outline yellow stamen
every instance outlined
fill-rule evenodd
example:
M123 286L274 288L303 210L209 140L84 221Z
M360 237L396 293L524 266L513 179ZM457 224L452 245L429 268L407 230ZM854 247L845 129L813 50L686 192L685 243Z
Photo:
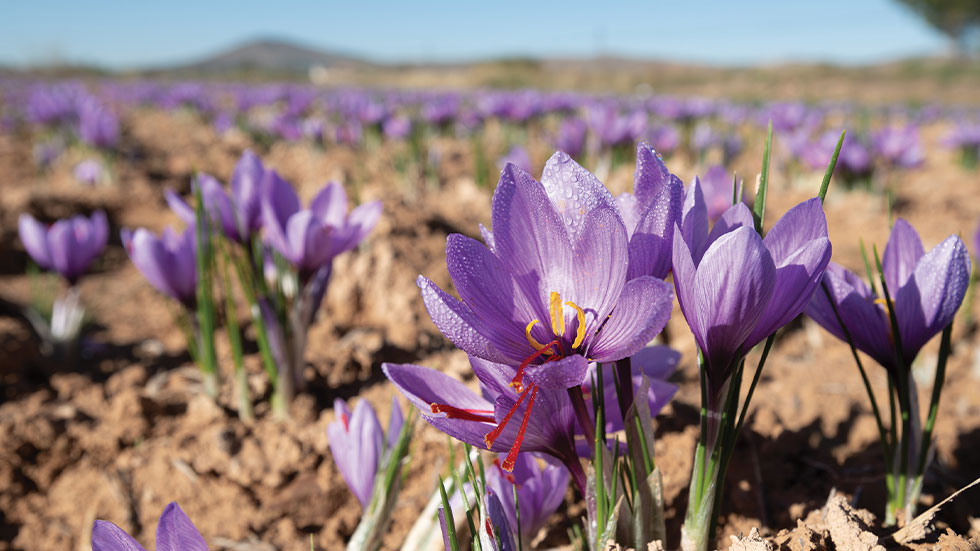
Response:
M557 337L563 337L565 326L562 303L560 294L553 291L550 296L550 309L551 325L553 330L553 334Z
M887 308L888 305L886 299L882 298L876 298L873 302L882 306L886 308Z
M584 310L572 301L567 301L563 304L570 306L576 311L577 322L577 327L575 340L573 341L572 348L576 349L581 345L584 340L586 331L585 314Z
M536 319L527 324L525 330L526 337L530 345L536 350L540 350L545 346L539 342L531 335L531 331L535 324L536 324L540 321ZM552 353L545 352L546 355L550 355Z

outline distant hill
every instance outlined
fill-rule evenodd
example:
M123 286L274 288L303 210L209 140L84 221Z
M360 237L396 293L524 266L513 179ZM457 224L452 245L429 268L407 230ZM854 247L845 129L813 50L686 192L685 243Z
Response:
M358 69L370 68L372 64L360 58L350 55L332 53L286 41L271 39L262 39L244 43L202 59L179 65L158 68L146 71L148 74L192 76L221 76L249 74L306 77L311 67L319 66L329 68Z

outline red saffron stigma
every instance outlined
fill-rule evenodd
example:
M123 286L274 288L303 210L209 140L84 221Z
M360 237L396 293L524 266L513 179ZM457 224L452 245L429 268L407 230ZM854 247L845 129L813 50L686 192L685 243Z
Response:
M516 411L529 391L538 388L532 384L519 395L517 400L500 422L495 429L485 435L485 442L488 450L492 447L493 443L499 436L510 420L513 415Z
M341 420L344 426L345 432L349 432L349 421L348 417L346 413L341 413Z
M529 356L521 363L514 377L510 383L510 386L514 388L519 393L524 391L522 380L524 375L525 368L533 361L554 347L557 349L560 343L558 339L556 339L546 344ZM552 361L550 357L548 361Z
M458 408L447 404L441 404L434 403L430 404L431 413L445 413L448 418L490 423L496 423L493 410L485 410Z
M508 472L504 471L501 465L499 458L495 458L493 461L493 465L500 471L500 475L504 477L509 482L513 485L517 485L514 475Z
M489 518L485 518L485 529L488 535L491 539L494 539L493 528L492 530L492 525Z
M502 468L508 472L512 472L515 465L516 458L520 450L521 444L525 434L529 421L530 414L536 395L538 386L531 386L531 395L517 436L508 454L502 464Z

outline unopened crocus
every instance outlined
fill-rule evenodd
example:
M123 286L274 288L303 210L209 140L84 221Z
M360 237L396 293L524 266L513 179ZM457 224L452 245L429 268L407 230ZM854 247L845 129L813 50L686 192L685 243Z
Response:
M673 255L674 281L679 303L703 356L709 388L716 392L721 390L732 371L750 349L800 314L813 295L830 258L831 248L821 201L815 198L793 207L773 226L764 238L755 231L752 213L744 203L738 203L724 212L709 233L706 203L700 185L696 180L686 194L682 223L675 229ZM709 400L719 398L709 393Z
M87 217L81 215L58 221L47 227L28 214L22 214L18 221L19 236L26 250L33 260L43 269L56 272L65 278L73 286L98 256L103 252L108 240L108 223L105 213L100 210Z
M177 300L189 310L193 310L196 302L197 273L195 252L196 246L194 227L192 225L179 234L170 227L164 229L159 237L142 227L132 232L128 230L122 230L122 241L127 252L136 267L157 290Z
M875 290L854 273L832 262L822 279L830 295L822 291L816 293L806 310L807 315L839 339L845 340L848 332L855 346L894 374L909 368L923 346L950 323L963 300L969 281L971 265L968 251L959 237L952 235L926 253L915 229L903 219L897 219L882 258L885 281L893 301L901 346L901 364L884 300ZM844 323L842 327L835 309Z
M617 197L617 205L628 234L629 278L649 275L662 280L670 273L671 265L674 227L680 220L683 198L683 183L677 176L669 172L660 155L645 142L637 145L634 193L624 193Z
M396 400L392 401L392 410L386 438L374 410L366 400L360 400L352 412L343 400L337 399L334 404L335 419L327 427L328 443L335 462L346 483L365 510L371 502L375 486L375 479L381 461L386 449L391 449L396 443L403 424L403 416Z
M156 549L160 551L207 551L208 547L206 542L187 515L183 511L176 502L171 502L164 510L159 519L156 532ZM96 520L93 525L91 535L92 551L144 551L143 547L126 532L110 521Z
M520 537L527 549L538 532L542 529L564 500L569 480L569 473L564 467L545 456L539 458L530 453L520 453L517 458L512 472L503 471L498 460L494 460L493 467L487 469L486 482L487 489L499 497L509 525L515 532L520 525ZM516 488L518 509L515 508L513 495ZM519 508L520 523L517 522L517 512Z

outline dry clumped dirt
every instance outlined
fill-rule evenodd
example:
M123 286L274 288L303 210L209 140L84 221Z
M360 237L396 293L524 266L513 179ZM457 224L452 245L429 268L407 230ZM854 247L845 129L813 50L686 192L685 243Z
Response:
M488 225L491 191L474 184L469 146L446 141L437 186L418 184L391 169L397 144L367 152L279 143L263 151L241 134L220 137L195 117L139 110L124 120L124 148L113 161L114 185L86 189L71 180L71 152L45 174L32 165L30 135L0 135L0 298L27 304L32 284L24 274L28 259L16 236L16 219L24 211L46 220L103 207L113 229L109 248L82 284L82 295L93 323L83 361L74 366L47 365L27 327L15 319L0 317L0 549L87 550L93 520L113 520L151 550L157 517L169 501L178 501L214 549L309 549L340 549L354 530L361 512L330 457L325 430L334 398L369 400L386 421L394 392L381 373L381 362L409 362L437 367L473 383L463 353L454 350L429 321L413 281L420 272L449 287L444 261L445 237L452 232L478 235L478 221ZM178 221L167 209L161 192L168 187L186 192L193 171L204 170L226 180L244 148L255 147L265 161L295 183L306 200L328 179L341 179L359 200L384 199L383 220L359 249L338 259L323 311L310 334L306 374L311 389L292 404L290 421L280 422L269 416L267 387L249 328L245 351L258 420L246 424L237 418L228 376L217 404L206 398L167 299L155 292L129 262L117 236L119 228L143 226L156 230ZM965 493L940 511L929 534L920 542L898 545L871 512L884 511L884 480L874 421L848 349L808 321L800 319L781 332L753 402L751 420L738 445L725 491L717 545L742 550L976 549L980 491ZM970 323L957 323L936 435L936 458L924 485L923 510L980 476L980 371L975 360L978 338ZM971 237L980 214L980 175L963 171L936 144L943 128L929 128L925 135L929 157L924 168L892 177L897 213L918 228L928 248L952 232ZM676 538L683 519L692 454L697 435L697 383L694 344L676 307L669 326L670 344L685 355L675 379L682 389L657 420L656 459L664 477L669 535ZM833 186L826 205L835 261L859 268L858 238L884 246L889 216L881 195ZM420 424L386 549L397 549L449 463L446 436ZM777 160L767 215L769 221L815 192L819 181L782 173ZM938 343L930 343L918 362L920 401L927 404ZM540 537L540 549L566 545L570 518L556 518ZM606 181L617 194L632 185L632 166L616 169ZM754 142L736 164L740 174L756 174L759 157ZM667 162L687 182L698 169L681 157ZM886 376L868 361L873 388L883 394ZM218 337L222 368L230 375L230 354L225 339ZM544 145L530 149L539 170L549 152Z

